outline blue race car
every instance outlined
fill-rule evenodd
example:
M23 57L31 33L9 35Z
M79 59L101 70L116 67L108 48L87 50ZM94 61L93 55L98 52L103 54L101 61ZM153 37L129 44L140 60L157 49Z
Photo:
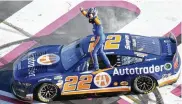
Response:
M100 58L99 59L100 70L95 70L93 67L93 63L90 57L90 52L92 51L95 39L93 35L90 35L84 38L76 40L70 44L66 45L50 45L38 47L31 50L15 61L13 68L13 78L11 86L13 94L19 98L26 100L32 99L33 97L43 102L48 102L53 100L60 95L67 95L90 94L100 93L119 92L125 92L148 93L154 90L158 86L162 86L174 83L178 78L180 74L180 59L179 54L177 51L177 43L176 38L172 35L164 37L150 37L135 35L127 33L106 33L106 41L104 46L104 50L107 56L114 68L107 69Z

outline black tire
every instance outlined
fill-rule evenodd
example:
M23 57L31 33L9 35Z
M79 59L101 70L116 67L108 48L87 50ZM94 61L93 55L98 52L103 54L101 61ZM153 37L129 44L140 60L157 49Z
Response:
M134 79L132 88L133 88L134 91L141 94L146 94L152 92L156 87L156 82L152 77L143 75L142 76L138 76Z
M40 85L37 89L35 93L35 95L37 99L38 100L42 102L47 103L51 101L54 101L58 96L59 90L57 86L53 84L49 83L44 83Z

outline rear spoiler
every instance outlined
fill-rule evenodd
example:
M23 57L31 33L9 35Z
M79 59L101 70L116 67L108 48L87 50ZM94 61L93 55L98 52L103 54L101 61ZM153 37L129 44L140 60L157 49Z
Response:
M166 38L168 39L166 40L167 39L164 40L164 44L162 45L166 46L166 49L165 47L163 51L165 54L166 52L168 56L170 56L174 55L177 51L177 40L175 36L172 32L169 32L169 34L165 35L165 39ZM163 42L162 41L162 43L163 43Z
M165 37L168 37L171 41L172 43L176 43L177 45L177 40L175 35L171 32L168 33L170 34Z
M173 55L173 62L174 72L177 73L179 69L181 61L180 58L180 56L177 50L177 43L178 45L176 37L171 31L167 36L164 36L170 39L171 43L173 43L173 47L175 43L175 47L176 46L174 57Z

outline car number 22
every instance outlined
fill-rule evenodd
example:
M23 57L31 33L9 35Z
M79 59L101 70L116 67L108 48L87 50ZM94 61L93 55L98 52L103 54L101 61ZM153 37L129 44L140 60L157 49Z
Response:
M106 41L104 47L105 50L118 49L119 49L121 39L121 35L109 35L106 37ZM93 49L95 44L96 43L92 42L89 44L88 52L91 52ZM92 37L90 41L93 41L95 40L95 37Z
M83 75L78 78L78 76L69 76L65 78L65 84L64 82L63 92L71 91L75 91L84 90L90 89L91 84L93 77L92 75Z

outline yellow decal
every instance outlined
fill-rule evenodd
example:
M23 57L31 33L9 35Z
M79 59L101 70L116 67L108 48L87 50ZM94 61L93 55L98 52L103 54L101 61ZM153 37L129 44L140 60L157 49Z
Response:
M104 47L105 50L118 49L119 49L120 45L121 37L121 35L109 35L106 37L106 41ZM90 41L91 43L89 45L88 52L90 52L94 49L95 45L94 47L95 43L95 37L92 37Z
M83 90L90 89L91 84L90 83L92 82L93 76L91 75L84 75L80 76L79 82L78 80L78 76L67 76L65 79L64 88L63 86L63 91L62 92L72 91L79 90Z
M119 44L121 40L121 35L108 35L107 37L107 41L105 43L104 49L108 50L111 49L119 49L120 44Z

